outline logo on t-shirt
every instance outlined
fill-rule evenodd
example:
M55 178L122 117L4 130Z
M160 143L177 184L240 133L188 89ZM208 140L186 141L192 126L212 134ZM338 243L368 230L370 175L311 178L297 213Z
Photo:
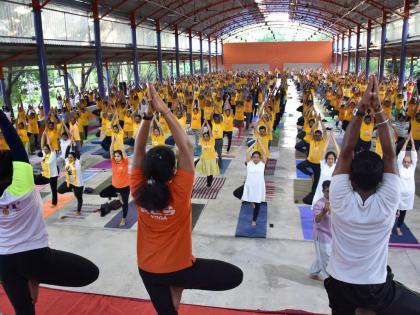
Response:
M155 210L149 211L143 208L141 208L141 212L149 214L152 219L163 221L164 220L168 220L168 217L171 216L175 215L176 211L172 206L169 206L162 210Z

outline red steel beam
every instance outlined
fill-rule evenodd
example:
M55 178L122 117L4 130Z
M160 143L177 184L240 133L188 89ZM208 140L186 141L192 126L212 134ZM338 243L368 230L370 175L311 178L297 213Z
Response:
M103 14L101 15L100 19L104 18L106 16L120 7L128 1L129 0L121 0L121 1L113 6Z
M28 49L15 54L5 59L1 60L0 61L0 66L5 65L5 64L20 58L21 57L29 54L35 51L36 50L30 49Z

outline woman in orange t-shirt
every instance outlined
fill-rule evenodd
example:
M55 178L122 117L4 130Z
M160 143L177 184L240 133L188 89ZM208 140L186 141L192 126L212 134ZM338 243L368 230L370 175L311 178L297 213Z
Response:
M127 179L129 178L128 167L129 161L124 146L121 146L121 150L114 150L114 142L118 140L117 135L113 135L111 144L110 149L110 155L112 159L112 185L105 187L100 193L101 198L108 198L117 197L117 193L119 194L122 202L123 216L120 223L120 226L124 226L126 223L126 219L128 212L128 203L130 192L130 186L126 184L128 184Z
M136 138L131 179L131 191L138 209L138 233L137 246L138 266L140 275L156 310L159 315L176 315L183 289L227 290L238 286L242 281L243 275L241 270L237 267L222 261L195 258L192 254L192 211L191 198L194 180L193 145L177 120L176 116L167 108L153 86L149 86L149 104ZM163 145L153 147L146 154L146 146L150 131L150 126L154 111L160 112L167 122L178 148L179 158L177 164L175 155L170 147Z

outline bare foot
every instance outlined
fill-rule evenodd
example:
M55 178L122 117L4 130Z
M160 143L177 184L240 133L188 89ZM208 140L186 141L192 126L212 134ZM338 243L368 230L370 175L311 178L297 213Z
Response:
M172 302L174 306L175 309L178 310L182 296L182 293L184 289L179 287L170 286L170 290L172 298Z
M402 236L403 234L403 233L399 227L397 227L396 230L398 236Z
M76 215L79 216L81 215L81 211L76 211Z
M36 304L38 298L39 290L39 282L38 282L34 280L29 280L28 283L29 289L33 304Z
M253 220L251 224L254 228L257 224L256 221Z
M125 226L126 225L126 221L123 217L120 222L119 226Z

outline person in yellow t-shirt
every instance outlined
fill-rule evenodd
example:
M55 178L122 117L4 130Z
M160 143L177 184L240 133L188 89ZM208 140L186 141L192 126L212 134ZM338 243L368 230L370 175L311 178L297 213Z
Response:
M321 120L320 116L318 116L316 122L312 128L310 136L309 149L309 153L307 159L301 162L297 166L298 170L307 175L313 177L313 181L312 186L310 193L303 198L304 203L308 204L312 204L313 198L319 181L321 168L320 163L323 158L324 153L327 145L327 134L326 129ZM316 129L320 123L322 130Z
M50 120L48 120L47 125L46 132L48 136L50 145L53 151L57 152L59 151L59 133L54 122Z
M123 126L124 136L126 138L132 138L133 136L133 118L131 109L128 109L125 114L124 117L124 128Z
M89 117L89 113L86 108L87 107L81 107L80 110L80 112L78 120L79 125L83 130L83 139L86 140L87 140L88 135ZM80 131L82 131L81 129Z
M219 114L213 114L212 121L212 132L215 143L215 149L217 153L218 157L218 164L221 169L222 167L222 159L223 139L223 134L224 128L221 115Z
M39 133L38 120L38 116L34 111L32 106L30 106L28 110L27 120L28 122L28 136L30 139L33 138L34 145L33 150L31 147L31 152L34 152L38 147L38 137Z
M239 129L238 136L239 137L241 136L243 125L244 127L244 102L242 101L237 101L236 106L236 108L234 118L234 127L238 128Z
M123 129L119 123L118 114L114 120L114 123L112 127L113 132L112 136L115 140L114 141L114 145L113 150L116 151L121 150L122 152L124 145L124 133ZM111 139L112 142L112 137Z
M250 95L248 95L244 103L244 113L246 118L245 123L245 129L248 130L251 123L252 115L253 111L252 104L252 96Z
M70 139L75 142L76 146L77 153L79 153L80 155L81 149L81 141L79 124L78 124L76 119L75 114L74 114L70 116L69 132L70 138Z
M194 107L191 116L191 122L190 126L193 132L195 143L194 141L195 147L196 148L197 148L199 144L200 135L201 131L202 120L201 117L201 112L199 108L198 107Z
M28 135L27 128L24 121L18 121L17 124L17 132L19 136L19 137L23 144L28 155L29 153L29 139Z
M164 131L159 122L157 120L155 115L152 120L152 132L150 135L152 147L165 144L165 136Z
M366 115L364 118L360 128L360 132L359 139L355 147L355 153L357 153L363 151L370 151L372 140L373 134L374 124L370 115Z
M204 121L203 126L201 130L200 144L202 149L200 158L196 164L196 172L202 175L206 176L207 183L207 187L210 188L212 184L214 177L220 174L220 170L217 161L214 138L212 134L212 130L210 126L207 121ZM206 131L203 129L206 128Z
M256 131L255 129L254 136L254 151L263 152L263 148L261 147L261 143L262 144L266 153L266 157L268 158L270 153L269 150L269 134L267 133L267 129L265 125L260 125Z
M223 138L226 137L228 138L228 142L226 151L229 152L231 147L232 138L233 132L233 115L230 108L226 108L224 112L223 121Z
M411 133L415 143L416 150L418 151L420 147L420 112L417 112L411 120Z

